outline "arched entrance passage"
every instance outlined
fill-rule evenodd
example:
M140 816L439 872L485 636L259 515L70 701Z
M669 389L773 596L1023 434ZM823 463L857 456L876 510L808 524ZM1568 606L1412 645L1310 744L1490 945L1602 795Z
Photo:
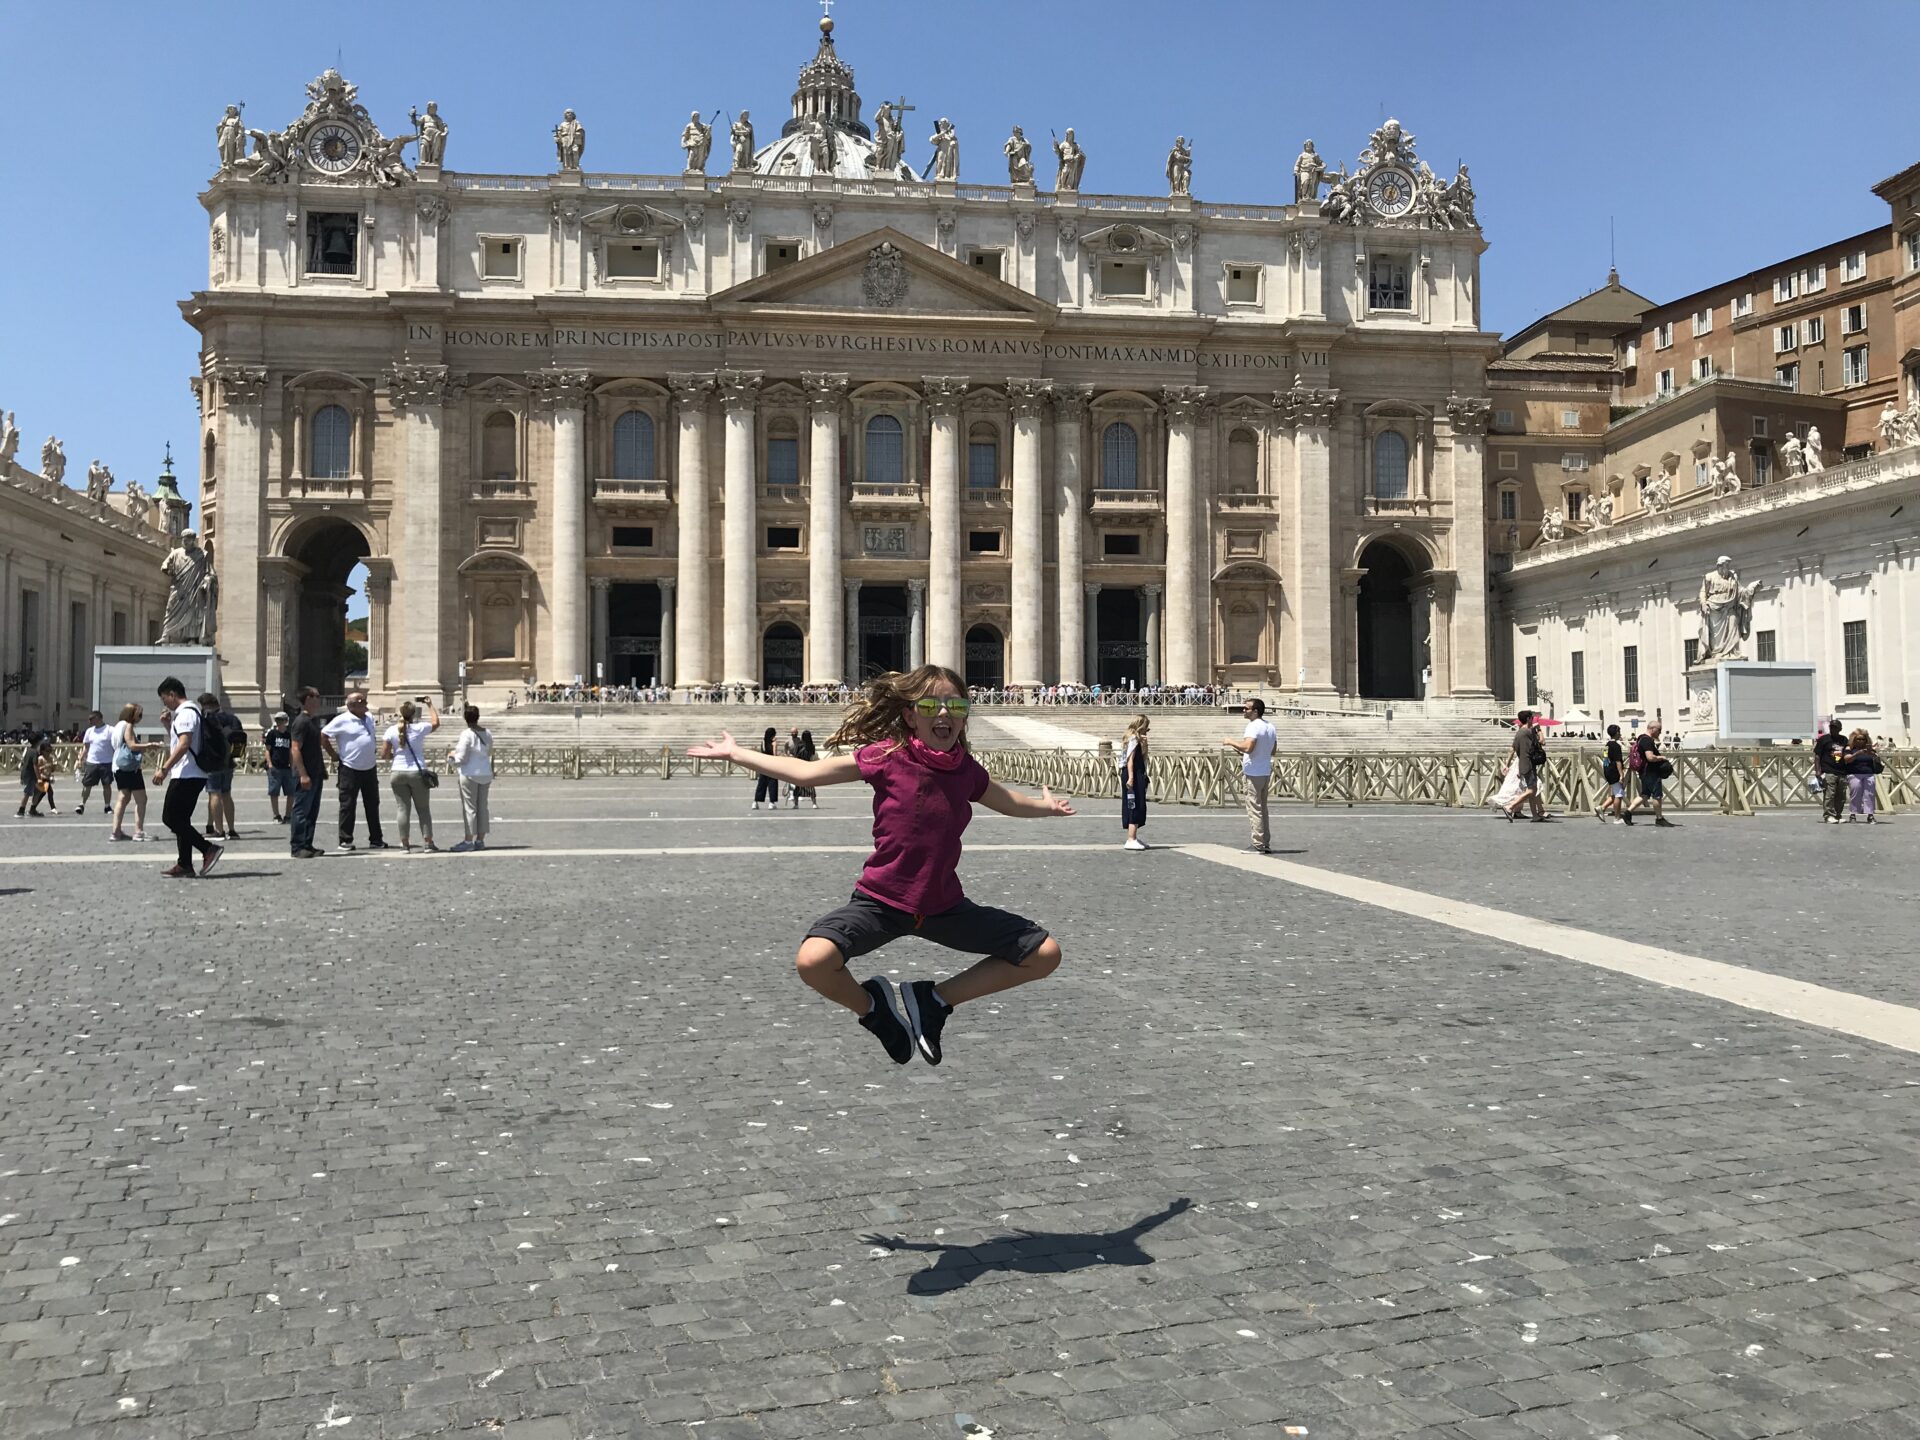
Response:
M1359 555L1359 567L1366 571L1360 581L1357 602L1357 678L1360 695L1375 698L1418 698L1420 665L1415 652L1415 630L1411 586L1414 567L1398 548L1385 542L1373 542Z
M761 681L763 686L798 686L803 679L804 638L798 626L790 622L780 621L768 626L763 635L762 650Z
M353 569L370 555L370 546L358 527L336 518L318 518L288 538L284 553L295 564L289 574L282 645L281 690L289 692L310 684L327 697L339 697L346 688L347 607L353 591L348 579Z
M965 679L968 686L995 689L1004 686L1004 641L1000 632L991 625L979 624L970 628L965 635Z

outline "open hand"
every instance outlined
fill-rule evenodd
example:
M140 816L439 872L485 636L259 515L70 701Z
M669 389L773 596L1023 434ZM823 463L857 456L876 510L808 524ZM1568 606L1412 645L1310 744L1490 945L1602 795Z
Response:
M1049 787L1041 786L1041 799L1043 804L1048 807L1049 814L1055 816L1071 816L1076 813L1068 801L1054 797Z
M739 753L737 743L731 733L723 730L719 739L689 747L686 753L691 758L708 758L724 760L731 760Z

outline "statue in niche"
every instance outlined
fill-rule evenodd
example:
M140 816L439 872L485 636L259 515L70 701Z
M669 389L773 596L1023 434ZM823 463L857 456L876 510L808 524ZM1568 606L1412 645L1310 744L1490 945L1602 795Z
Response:
M875 114L873 124L874 148L866 163L879 175L897 178L903 156L905 140L901 117L896 111L893 102L882 102Z
M4 422L0 424L0 478L11 472L21 439L14 411L7 411L4 417Z
M1803 473L1812 473L1823 471L1825 467L1823 441L1817 424L1809 427L1802 451Z
M959 151L957 135L952 122L946 117L940 117L936 122L935 130L929 141L934 146L934 155L929 167L929 178L938 181L957 181L959 168Z
M216 135L221 171L229 171L241 164L245 156L247 133L241 118L239 105L227 105L224 117L217 124Z
M1167 160L1166 169L1170 196L1187 196L1191 195L1192 161L1191 147L1184 136L1178 136Z
M1700 618L1698 665L1743 658L1742 643L1750 633L1752 602L1760 582L1742 586L1729 556L1721 555L1717 560L1715 568L1704 575L1698 595Z
M56 485L63 484L66 465L63 444L57 437L50 436L42 446L41 457L42 475L49 482Z
M110 469L97 460L90 461L87 473L86 492L90 500L105 504L113 486L114 478Z
M743 110L730 127L732 154L731 170L736 173L751 172L754 168L754 153L755 147L754 132L748 111Z
M1314 142L1309 139L1304 142L1302 151L1296 160L1294 168L1295 190L1295 202L1300 203L1318 199L1321 182L1326 170L1324 162L1316 151Z
M704 174L707 165L712 143L712 129L709 123L704 124L698 111L692 112L680 138L680 144L686 153L685 172Z
M180 534L176 547L168 553L162 567L170 586L158 643L162 645L194 645L203 643L208 630L209 602L212 585L212 551L201 547L196 531L186 530Z
M1014 184L1032 184L1034 177L1034 168L1032 162L1032 144L1024 135L1022 127L1015 125L1003 148L1008 161L1010 182Z
M553 130L560 170L565 172L580 171L586 138L585 130L572 109L566 109L563 113L563 119Z
M1803 448L1798 438L1790 432L1780 442L1780 450L1784 473L1789 476L1797 476L1805 473L1804 456Z
M1079 191L1086 161L1085 153L1076 140L1074 128L1068 127L1063 138L1056 139L1052 145L1057 158L1056 191Z
M443 164L449 128L438 113L437 102L429 100L424 115L410 109L409 117L416 129L419 147L418 154L420 164L438 166Z

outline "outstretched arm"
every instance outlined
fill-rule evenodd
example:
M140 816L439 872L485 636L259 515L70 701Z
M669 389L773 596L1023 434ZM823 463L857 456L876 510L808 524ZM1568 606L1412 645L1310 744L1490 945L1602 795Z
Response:
M808 788L852 782L861 778L857 763L852 755L809 761L789 756L771 755L741 746L730 733L723 731L718 740L690 747L687 752L690 757L726 760L756 773L766 775L780 781Z
M1069 802L1054 797L1048 787L1043 786L1038 798L1008 789L997 782L990 782L978 801L995 812L1017 818L1047 818L1057 816L1072 816L1075 812Z

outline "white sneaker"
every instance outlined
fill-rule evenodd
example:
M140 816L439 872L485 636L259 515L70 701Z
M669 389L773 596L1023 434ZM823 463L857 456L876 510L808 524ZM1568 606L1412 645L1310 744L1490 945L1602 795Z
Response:
M1147 844L1135 838L1130 838L1123 843L1122 849L1143 851L1150 848Z

